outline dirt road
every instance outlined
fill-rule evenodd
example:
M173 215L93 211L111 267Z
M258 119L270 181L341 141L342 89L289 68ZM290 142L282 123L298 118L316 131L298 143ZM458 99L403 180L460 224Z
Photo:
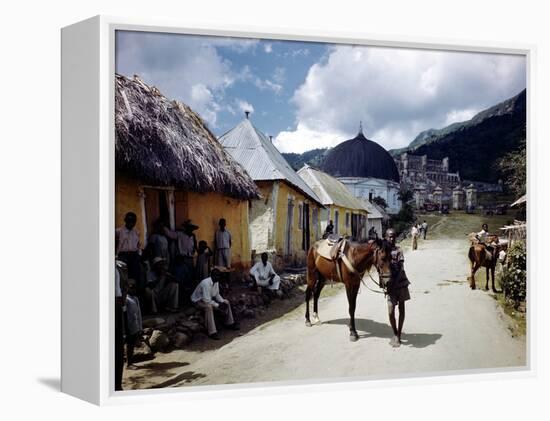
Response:
M322 323L309 328L304 325L304 305L282 317L260 326L216 350L208 351L195 355L190 364L178 369L179 373L172 380L168 379L166 385L175 386L339 378L354 376L364 377L498 367L515 367L526 365L525 337L513 338L508 328L510 321L498 306L491 294L480 290L472 291L467 287L468 265L465 250L465 239L430 239L419 242L419 249L413 252L405 248L405 267L411 282L411 299L408 303L402 346L394 350L389 344L391 334L384 296L362 288L357 305L356 326L361 338L353 343L348 340L348 327L347 303L344 291L320 300L319 313Z

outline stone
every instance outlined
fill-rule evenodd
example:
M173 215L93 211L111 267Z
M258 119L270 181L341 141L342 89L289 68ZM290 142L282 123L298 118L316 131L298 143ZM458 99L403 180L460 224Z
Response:
M190 336L185 333L180 332L176 332L172 338L172 342L174 346L175 347L180 349L186 347L184 346L190 343L192 338Z
M186 308L184 312L185 316L191 316L197 313L198 311L198 309L196 307L192 306L187 308Z
M141 360L154 355L154 353L150 347L146 342L142 341L135 346L134 351L134 359L137 360Z
M146 319L142 321L143 328L154 328L159 325L161 325L165 323L165 319L158 317L153 317L155 318Z
M159 330L154 330L149 340L149 344L151 348L151 350L155 352L162 351L166 350L170 343L169 336L165 333Z
M189 320L187 321L183 321L177 324L182 327L189 329L191 332L196 333L201 331L202 329L202 325L196 321Z
M248 318L251 319L256 318L256 315L254 310L250 309L245 309L244 311L243 309L242 315L244 318Z

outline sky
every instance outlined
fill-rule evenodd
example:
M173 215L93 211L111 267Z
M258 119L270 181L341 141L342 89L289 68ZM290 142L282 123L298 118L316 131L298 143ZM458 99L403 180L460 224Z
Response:
M137 75L146 83L157 87L166 97L184 102L197 112L218 137L242 121L245 111L251 111L250 119L257 128L274 138L274 144L280 151L301 153L310 149L332 147L357 135L361 121L365 136L389 149L407 146L423 130L444 127L454 122L467 120L480 111L517 94L526 87L526 61L524 56L330 44L322 43L198 36L132 31L116 31L116 72L129 77Z

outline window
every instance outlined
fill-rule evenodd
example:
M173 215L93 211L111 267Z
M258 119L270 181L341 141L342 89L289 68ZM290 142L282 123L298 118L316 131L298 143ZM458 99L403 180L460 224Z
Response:
M336 210L334 212L334 222L333 220L334 226L334 233L337 234L339 233L339 212L340 211Z
M349 228L350 226L350 214L347 212L346 211L345 218L345 224L346 228Z

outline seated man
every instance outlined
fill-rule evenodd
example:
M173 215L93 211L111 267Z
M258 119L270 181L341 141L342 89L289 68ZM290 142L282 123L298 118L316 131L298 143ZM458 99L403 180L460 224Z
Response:
M256 263L250 270L250 274L254 279L254 286L260 288L265 287L273 291L278 291L280 284L280 277L277 275L268 259L268 254L264 252L261 255L261 262Z
M216 340L220 339L215 322L214 315L214 311L219 311L224 315L224 319L225 326L233 330L239 330L238 326L234 321L230 302L221 296L219 290L219 283L221 276L219 269L215 268L211 271L211 276L202 280L196 287L191 296L191 301L199 308L204 310L206 327L210 338Z
M148 275L148 280L145 291L146 297L151 306L151 310L153 314L157 313L159 309L165 309L170 312L177 311L179 303L179 287L176 279L168 271L168 265L166 260L161 257L155 257L152 262L152 270Z

